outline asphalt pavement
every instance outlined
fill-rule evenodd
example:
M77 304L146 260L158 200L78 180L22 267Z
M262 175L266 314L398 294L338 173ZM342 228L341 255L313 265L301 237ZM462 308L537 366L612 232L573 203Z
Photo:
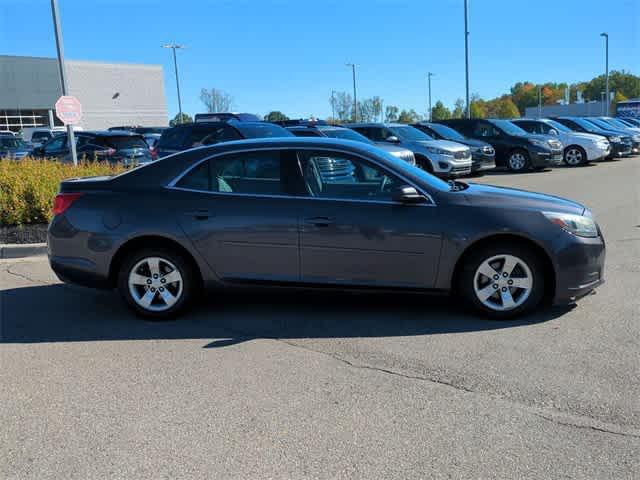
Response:
M640 157L577 168L516 175L499 172L471 180L555 194L580 201L593 210L607 241L606 285L571 308L548 308L518 321L497 322L475 317L449 299L404 295L268 292L247 292L210 295L207 301L179 321L153 324L129 315L115 293L60 285L43 257L0 261L0 479L144 479L148 478L285 479L553 478L640 479Z

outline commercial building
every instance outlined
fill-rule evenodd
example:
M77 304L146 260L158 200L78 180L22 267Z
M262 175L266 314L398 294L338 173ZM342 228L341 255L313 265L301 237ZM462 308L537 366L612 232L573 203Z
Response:
M525 116L528 118L567 116L578 116L582 117L597 116L601 116L606 115L606 102L598 101L591 102L575 103L567 104L543 105L540 112L538 106L528 107L525 110Z
M78 98L82 105L83 115L81 126L86 130L106 129L111 126L124 125L167 126L168 118L162 65L108 63L66 60L66 70L69 94ZM55 101L61 96L61 88L57 60L53 58L10 56L0 56L0 130L18 131L26 127L57 125L62 124L53 113Z

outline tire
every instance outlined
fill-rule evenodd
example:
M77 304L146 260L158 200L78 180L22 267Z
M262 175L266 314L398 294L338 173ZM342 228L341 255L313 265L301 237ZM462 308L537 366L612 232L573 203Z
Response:
M571 145L565 149L564 153L563 160L566 165L570 167L575 167L583 165L587 162L587 156L585 151L582 147L575 145Z
M459 290L467 304L483 316L499 320L509 319L522 315L535 309L543 299L545 290L544 268L540 259L530 247L514 242L503 242L477 249L467 257L459 278ZM510 272L504 272L505 264Z
M513 172L522 172L528 170L530 167L530 158L528 152L525 150L519 149L515 149L509 153L509 156L507 160L507 167Z
M119 292L127 306L139 316L154 320L165 320L174 318L187 309L190 305L197 291L197 284L195 272L190 262L181 255L165 248L155 248L151 247L136 251L129 255L122 263L119 271L117 284Z

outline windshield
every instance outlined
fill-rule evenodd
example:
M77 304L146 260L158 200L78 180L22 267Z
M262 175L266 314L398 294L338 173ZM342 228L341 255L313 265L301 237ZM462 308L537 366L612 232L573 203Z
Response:
M21 140L14 137L4 136L0 136L0 148L7 149L13 149L26 148L26 144Z
M618 120L614 119L610 118L612 119L605 119L601 120L603 121L618 128L621 128L625 130L631 127L622 122Z
M550 126L559 131L565 132L567 133L571 133L572 131L571 129L560 123L553 120L544 120L545 123Z
M445 139L454 141L457 140L467 140L464 136L457 131L447 126L440 124L430 124L430 128L435 131Z
M281 137L289 137L294 136L291 132L277 125L266 123L257 124L241 123L239 122L234 124L234 127L238 129L245 138L258 138Z
M353 130L345 128L321 128L320 131L324 133L328 137L356 141L371 144L373 144L373 142L363 135L360 134Z
M389 128L393 133L401 139L407 141L429 141L434 140L433 138L421 131L413 127L406 125L408 126L394 126Z
M590 122L580 118L571 118L571 120L582 127L588 131L592 132L596 132L601 131L600 127Z
M590 119L585 119L589 122L596 125L597 126L604 129L609 129L614 128L613 126L602 120L593 118L588 118Z
M529 134L524 130L507 120L498 120L492 119L488 121L490 122L504 132L510 135L521 136L525 136Z

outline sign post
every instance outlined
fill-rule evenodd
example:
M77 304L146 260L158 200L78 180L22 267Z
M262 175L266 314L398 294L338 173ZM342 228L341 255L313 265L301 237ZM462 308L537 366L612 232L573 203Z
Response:
M60 26L59 13L57 2L57 0L51 0L52 13L56 43L60 78L61 82L62 96L56 103L56 114L64 123L64 119L58 114L58 103L68 95L68 91L66 79L66 75L64 63L64 53L63 44ZM65 123L67 127L68 139L74 165L78 166L74 132L73 127L74 123ZM80 114L79 119L81 116L81 109Z

